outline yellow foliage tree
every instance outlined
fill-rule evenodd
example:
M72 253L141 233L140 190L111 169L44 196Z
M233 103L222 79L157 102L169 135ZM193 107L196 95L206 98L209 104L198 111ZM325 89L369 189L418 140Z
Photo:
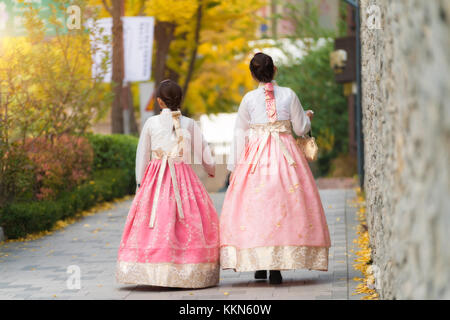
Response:
M191 83L191 88L186 98L185 106L189 113L222 112L234 110L241 98L244 92L254 87L254 82L248 69L250 48L249 41L254 40L258 22L255 12L266 2L259 0L243 1L219 1L205 10L198 52L199 56L196 66L196 72ZM179 61L172 59L169 64L175 64L173 68L178 66L183 76L187 67L186 61ZM184 42L185 48L193 45L188 36ZM182 75L181 81L185 80Z
M254 87L254 83L248 70L248 58L250 50L249 41L254 40L259 21L255 11L267 4L267 0L249 0L245 1L229 0L125 0L125 14L129 16L141 15L154 16L156 20L155 31L155 49L153 61L153 78L157 84L166 77L178 81L185 90L189 89L185 98L183 109L189 114L196 114L213 112L230 111L238 104L244 92ZM104 9L104 3L110 5L110 0L89 0L92 8L98 8L100 17L108 17L109 13Z
M48 186L71 186L70 183L65 184L65 171L58 163L54 172L42 175L39 180L35 174L36 162L34 157L30 158L29 146L34 144L54 146L58 145L57 141L72 141L74 136L82 135L88 131L93 120L100 118L109 104L111 98L100 78L93 78L91 71L91 52L89 34L84 30L74 30L64 33L63 24L53 15L47 19L49 24L55 26L56 35L49 34L43 21L38 14L41 8L29 6L23 14L28 36L0 39L0 206L7 201L13 200L16 196L27 193L35 194L33 190L52 191ZM79 153L72 158L76 161L86 159L84 149L78 149ZM69 3L69 0L59 0L57 4L63 5L57 10L64 10L64 5ZM73 176L74 180L86 178L78 172ZM55 164L46 162L39 168L48 167ZM42 150L30 152L40 156ZM41 177L49 177L46 185ZM84 9L84 1L77 2ZM57 154L60 159L67 154ZM77 172L71 166L70 172ZM70 140L60 140L65 137Z
M146 0L145 3L145 7L144 11L146 15L155 17L159 21L174 23L179 23L188 21L192 18L196 11L198 5L198 1L194 0Z
M185 99L184 110L191 114L195 114L233 110L240 100L243 92L253 87L254 83L248 70L248 54L250 50L249 41L254 40L258 22L255 12L265 4L266 0L250 0L246 1L224 0L147 0L145 4L145 14L154 16L159 21L174 26L173 33L173 38L168 55L164 76L177 80L186 90L189 83L189 90ZM201 11L201 19L197 18ZM155 76L156 81L160 80ZM155 63L159 62L156 58Z
M54 26L58 33L54 36L45 35L45 25L37 15L39 8L29 7L25 12L25 24L28 32L27 36L1 39L0 46L0 77L2 85L2 111L11 122L4 126L9 128L14 141L17 135L21 138L41 136L58 135L66 133L85 133L89 128L93 120L103 115L111 98L101 81L100 77L92 79L91 68L91 52L89 36L84 30L73 30L66 34L62 32L63 24L52 15L49 19L49 23ZM67 4L69 0L60 0L61 5ZM81 1L78 5L82 6L86 3Z

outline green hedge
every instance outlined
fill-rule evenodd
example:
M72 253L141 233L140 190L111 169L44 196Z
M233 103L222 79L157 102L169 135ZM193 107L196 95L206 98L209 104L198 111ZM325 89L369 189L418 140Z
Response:
M87 137L93 147L94 153L94 158L93 169L94 171L113 168L121 169L127 172L128 176L130 194L135 191L135 161L138 138L128 135L114 134L110 135L90 134Z
M14 202L6 205L0 209L0 224L3 228L7 238L12 239L23 237L30 233L50 230L58 220L74 216L78 213L89 208L102 201L107 201L130 194L135 192L135 158L138 138L127 135L109 135L89 134L87 137L93 148L94 153L93 176L91 180L75 188L74 190L60 193L56 200L25 202Z
M340 155L348 153L348 114L347 99L344 95L342 85L335 82L335 77L334 72L330 66L330 54L334 49L333 42L330 41L324 46L316 50L310 51L302 60L291 65L279 66L277 74L277 82L282 86L290 87L298 96L305 110L312 108L315 112L315 114L312 125L312 132L318 141L319 149L319 156L318 161L312 164L313 171L316 176L326 176L330 171L332 160L336 158ZM325 148L324 144L329 144L332 148Z
M115 134L109 135L91 134L87 136L94 150L94 162L93 166L94 170L97 170L113 168L118 168L123 169L134 175L135 161L136 151L138 142L138 138L128 135Z
M12 203L0 209L0 224L4 229L7 238L12 239L23 237L30 233L50 230L58 220L74 216L78 213L91 207L97 203L103 201L109 201L115 198L121 197L130 193L128 172L121 169L105 169L95 173L92 180L75 188L73 191L62 193L55 201L43 201L19 203Z

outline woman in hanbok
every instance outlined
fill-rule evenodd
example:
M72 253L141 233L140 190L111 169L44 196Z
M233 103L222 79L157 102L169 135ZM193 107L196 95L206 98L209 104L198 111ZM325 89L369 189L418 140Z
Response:
M191 150L193 150L195 163L201 163L211 178L215 172L215 165L208 145L195 121L182 115L179 109L182 97L182 90L176 83L170 80L161 81L157 94L157 100L162 109L161 114L151 117L146 121L141 133L136 156L136 180L138 189L127 218L119 249L116 276L117 281L122 283L184 288L202 288L216 285L219 280L219 243L218 216L212 201L204 187L191 167Z
M273 80L276 70L271 57L259 52L251 59L250 68L253 77L260 83L257 89L247 93L244 97L239 108L235 128L235 136L228 164L228 170L232 171L229 187L226 194L220 218L220 261L222 269L233 269L240 272L255 271L255 279L267 279L267 270L270 270L270 284L278 284L282 282L281 270L302 269L328 271L328 253L330 245L330 238L326 219L318 190L304 154L298 147L292 133L292 129L298 137L305 135L311 128L312 111L305 112L296 94L289 88L278 86Z

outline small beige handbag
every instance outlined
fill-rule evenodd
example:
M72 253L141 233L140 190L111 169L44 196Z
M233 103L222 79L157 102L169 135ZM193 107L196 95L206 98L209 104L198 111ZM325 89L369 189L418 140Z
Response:
M312 137L312 132L311 130L310 136L305 135L297 139L297 143L300 148L304 153L307 160L313 162L311 161L316 161L318 157L318 147L314 137Z

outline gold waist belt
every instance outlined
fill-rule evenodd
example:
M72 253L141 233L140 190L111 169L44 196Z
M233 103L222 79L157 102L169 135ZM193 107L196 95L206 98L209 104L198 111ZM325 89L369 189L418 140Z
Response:
M251 134L255 134L263 137L256 156L255 163L251 165L253 166L250 173L254 173L257 165L259 163L262 152L268 141L271 136L277 141L284 156L288 162L290 166L295 166L296 164L294 160L285 145L280 138L279 133L291 133L291 124L289 120L285 120L281 121L277 121L272 123L260 124L254 124L250 126L251 130Z
M258 124L254 124L250 125L252 135L253 134L260 135L264 135L268 132L289 133L291 133L291 122L288 120L280 120L282 121L277 121L272 123Z

